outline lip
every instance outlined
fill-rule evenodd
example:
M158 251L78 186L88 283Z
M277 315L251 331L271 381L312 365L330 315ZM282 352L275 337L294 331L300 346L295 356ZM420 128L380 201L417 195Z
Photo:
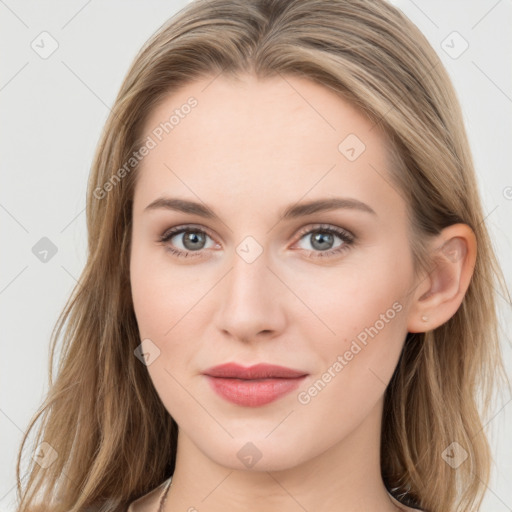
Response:
M302 371L280 366L262 363L248 367L244 367L235 363L226 363L209 369L203 372L213 390L220 396L226 400L237 405L251 407L261 406L274 401L290 392L298 387L308 374Z
M247 380L273 378L293 378L305 376L307 372L293 369L281 366L263 363L257 364L249 367L245 367L236 363L230 362L209 368L203 373L212 377L233 378L243 379Z

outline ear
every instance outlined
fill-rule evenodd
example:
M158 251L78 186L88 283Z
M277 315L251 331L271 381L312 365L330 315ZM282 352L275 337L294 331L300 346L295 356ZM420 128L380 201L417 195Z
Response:
M432 330L448 321L456 312L461 304L472 277L476 260L477 247L476 238L473 231L468 225L460 223L449 226L441 231L433 240L430 247L432 266L431 270L420 278L414 291L411 305L408 315L408 331L413 333Z

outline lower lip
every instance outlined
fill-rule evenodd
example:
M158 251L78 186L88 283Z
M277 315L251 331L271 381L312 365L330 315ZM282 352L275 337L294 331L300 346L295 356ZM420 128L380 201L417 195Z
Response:
M230 402L240 406L255 407L264 405L274 401L297 388L302 383L306 376L294 378L280 378L253 380L245 380L233 378L223 378L207 376L207 378L214 391L223 398Z

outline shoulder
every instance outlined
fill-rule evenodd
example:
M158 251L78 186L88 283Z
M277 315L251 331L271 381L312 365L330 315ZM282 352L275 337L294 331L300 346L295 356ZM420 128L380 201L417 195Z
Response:
M424 512L424 511L417 508L415 508L409 507L400 502L389 493L388 493L391 500L394 505L402 512Z
M127 512L157 512L160 500L165 492L166 486L170 481L171 477L163 482L157 487L151 491L132 502L128 507Z

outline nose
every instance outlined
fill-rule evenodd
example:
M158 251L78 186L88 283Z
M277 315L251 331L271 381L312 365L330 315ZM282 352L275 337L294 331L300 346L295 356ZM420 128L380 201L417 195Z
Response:
M276 337L284 330L286 322L284 303L286 296L289 291L270 266L265 252L254 261L248 262L237 254L233 256L231 269L218 286L218 290L214 300L218 301L215 320L217 329L221 331L224 336L235 340L248 342Z

